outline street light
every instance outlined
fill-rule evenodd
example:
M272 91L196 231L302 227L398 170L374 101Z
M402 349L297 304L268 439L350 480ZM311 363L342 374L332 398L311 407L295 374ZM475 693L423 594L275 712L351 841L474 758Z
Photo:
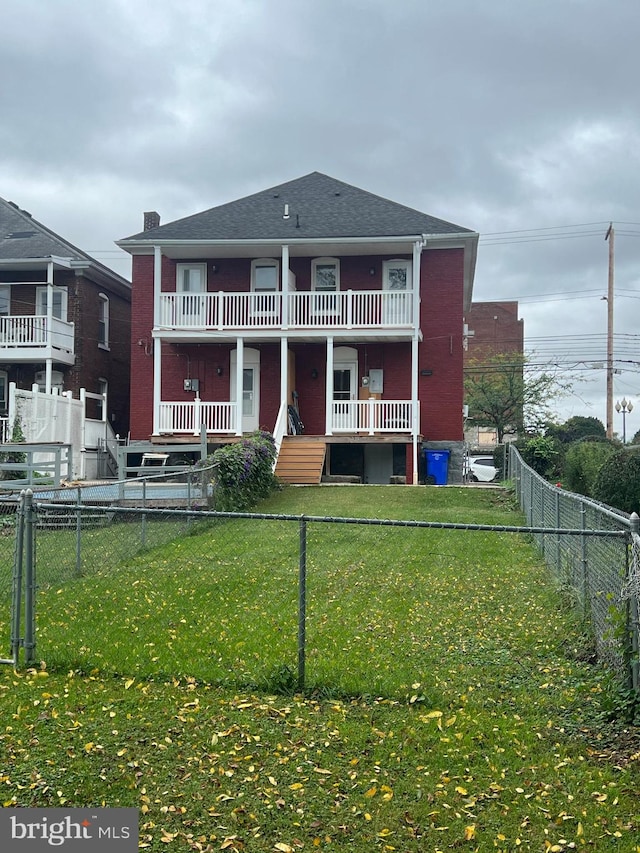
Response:
M628 401L623 397L622 401L616 401L615 408L618 413L622 412L623 424L623 444L626 444L626 414L631 412L633 409L633 405L631 401Z

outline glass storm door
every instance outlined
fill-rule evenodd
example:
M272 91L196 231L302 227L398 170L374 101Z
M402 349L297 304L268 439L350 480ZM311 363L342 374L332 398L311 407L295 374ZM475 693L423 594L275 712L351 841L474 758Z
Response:
M333 375L334 425L335 429L346 429L353 430L357 429L356 416L357 407L351 403L356 400L356 385L357 365L339 365L334 368Z

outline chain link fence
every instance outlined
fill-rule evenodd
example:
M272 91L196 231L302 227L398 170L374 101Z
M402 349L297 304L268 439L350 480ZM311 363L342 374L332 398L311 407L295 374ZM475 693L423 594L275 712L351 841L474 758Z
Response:
M515 446L509 446L508 476L515 486L516 494L530 526L542 528L532 535L559 584L574 599L594 637L599 657L624 676L635 690L640 690L638 675L638 606L640 586L638 579L638 516L628 514L551 484L525 464ZM599 536L590 535L594 531L602 531ZM620 531L627 535L621 538Z
M0 505L8 534L0 536L0 593L8 605L17 585L38 598L38 651L49 667L107 672L138 677L194 678L237 687L267 687L336 684L345 692L390 695L405 671L404 682L420 681L429 669L429 634L444 633L451 658L469 661L469 652L489 654L478 640L494 602L495 572L507 558L518 561L519 589L513 607L537 582L528 572L529 550L521 533L533 537L561 586L571 595L594 632L599 656L638 688L638 538L631 518L544 482L511 449L508 472L527 518L527 527L216 512L209 471L199 470L103 485L39 491L22 511L8 501ZM11 625L14 661L23 647L27 664L36 660L34 640L29 638L30 616L18 600L23 630ZM496 671L517 681L518 671L506 645L493 643ZM453 599L458 601L464 626L437 621ZM24 542L30 542L33 535L33 581L29 580ZM16 567L25 564L25 579L16 580ZM367 611L356 615L356 603L367 601ZM484 578L489 592L475 601ZM545 631L544 613L538 613L541 633Z

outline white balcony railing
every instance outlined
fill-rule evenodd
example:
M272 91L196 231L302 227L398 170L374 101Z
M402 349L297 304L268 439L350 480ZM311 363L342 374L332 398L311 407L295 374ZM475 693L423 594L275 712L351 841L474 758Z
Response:
M379 400L371 399L363 401L333 401L331 412L333 433L366 433L371 435L379 433L411 433L413 424L413 407L411 401L401 400Z
M234 434L236 430L236 417L237 407L235 402L208 402L197 400L193 402L161 402L159 413L159 432L170 434L199 434L201 424L205 425L207 433L222 434Z
M331 419L331 433L356 433L372 435L384 433L412 433L413 419L413 407L411 401L401 400L369 400L365 401L336 401L332 404ZM237 421L237 406L235 402L208 402L196 400L192 402L161 402L159 413L159 433L199 435L201 423L205 425L207 433L216 434L235 434Z
M22 349L37 348L43 349L49 347L56 350L62 350L74 353L74 324L66 322L54 317L50 318L39 315L13 315L0 317L0 347L9 347Z
M224 292L212 293L162 293L160 304L160 326L167 329L194 330L233 330L257 328L324 329L346 328L350 329L371 328L384 329L411 328L414 323L414 301L412 291L350 291L320 292L260 293L249 292L237 293Z

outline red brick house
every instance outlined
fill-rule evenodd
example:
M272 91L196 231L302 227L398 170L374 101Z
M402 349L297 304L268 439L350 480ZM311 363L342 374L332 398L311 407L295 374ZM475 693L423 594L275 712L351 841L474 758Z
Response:
M272 431L282 448L278 471L296 448L309 458L321 447L311 480L319 480L323 462L325 475L349 475L365 482L388 482L395 476L418 482L422 446L449 446L461 459L463 436L463 317L471 302L478 234L315 172L309 175L162 226L157 213L145 213L145 231L118 242L133 258L131 438L161 442L192 440L204 426L209 444L217 445L260 427ZM452 481L457 479L461 463L452 467Z
M131 291L130 283L40 223L14 203L0 199L0 415L6 415L10 382L20 389L30 390L36 384L44 394L71 392L76 400L81 389L95 395L106 395L107 411L101 412L102 404L90 399L88 417L107 420L116 433L127 435L129 420L130 329Z

